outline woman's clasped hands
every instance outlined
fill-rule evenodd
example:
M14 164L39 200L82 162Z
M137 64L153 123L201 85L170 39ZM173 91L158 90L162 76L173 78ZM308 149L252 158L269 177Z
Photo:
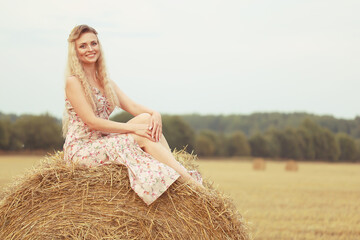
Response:
M151 114L149 129L151 132L151 137L157 142L159 142L162 135L162 121L160 113L159 113L155 111Z
M155 111L151 114L150 120L148 124L135 124L137 125L136 129L134 133L140 136L145 137L152 141L157 142L159 142L162 135L162 122L160 113L159 113Z

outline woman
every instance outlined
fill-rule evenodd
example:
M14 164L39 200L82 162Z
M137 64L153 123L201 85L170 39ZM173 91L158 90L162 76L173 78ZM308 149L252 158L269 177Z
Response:
M174 157L162 132L161 115L157 112L134 102L111 80L107 76L103 52L95 29L86 25L79 25L74 28L68 37L68 60L65 84L65 108L63 122L63 133L65 138L64 149L64 158L68 163L75 162L91 167L109 163L114 161L125 165L128 169L131 187L148 205L157 199L177 178L182 182L186 182L199 189L203 189L201 175L196 171L187 171ZM126 123L120 123L109 120L109 116L116 107L119 107L135 116Z

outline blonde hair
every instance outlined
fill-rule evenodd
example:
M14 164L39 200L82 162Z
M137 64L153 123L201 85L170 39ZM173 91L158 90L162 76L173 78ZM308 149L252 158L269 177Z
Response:
M87 25L79 25L74 27L69 35L68 40L68 56L67 65L65 73L65 82L68 77L72 76L76 76L80 80L85 92L86 97L91 105L94 112L96 111L95 97L88 80L83 69L83 67L77 55L75 42L83 33L92 32L97 36L97 31L93 28ZM98 37L97 37L99 49L100 49L100 55L95 65L96 67L96 77L100 80L100 84L104 89L104 93L111 107L119 106L119 101L107 75L106 67L105 62L103 51ZM68 129L69 115L67 110L65 108L62 121L62 128L63 136L65 139Z

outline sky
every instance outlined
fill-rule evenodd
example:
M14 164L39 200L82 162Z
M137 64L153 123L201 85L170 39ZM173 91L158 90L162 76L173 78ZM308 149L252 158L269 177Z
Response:
M250 114L256 112L304 112L350 119L360 115L360 71L360 0L271 0L183 0L179 1L159 0L133 0L129 1L119 0L96 1L92 0L64 0L60 1L44 0L0 0L0 57L0 112L20 114L40 114L47 113L60 118L64 109L64 76L67 57L67 37L76 25L87 24L95 28L103 48L109 76L134 101L164 114Z

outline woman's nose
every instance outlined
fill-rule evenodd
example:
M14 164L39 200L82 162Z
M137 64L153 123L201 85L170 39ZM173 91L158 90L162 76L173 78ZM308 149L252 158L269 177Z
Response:
M92 46L90 45L89 44L89 49L90 51L93 50Z

